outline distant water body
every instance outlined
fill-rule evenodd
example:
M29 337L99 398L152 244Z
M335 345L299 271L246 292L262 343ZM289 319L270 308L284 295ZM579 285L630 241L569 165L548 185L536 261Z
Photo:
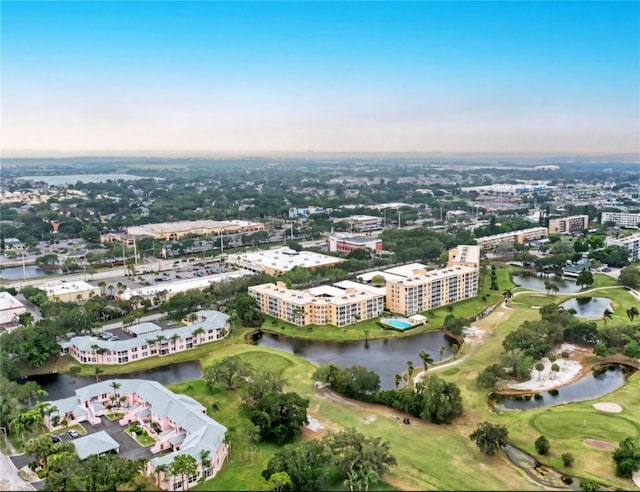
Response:
M108 173L106 174L91 174L69 175L53 175L31 176L23 176L16 179L25 180L43 182L53 186L60 186L72 184L75 184L79 181L86 183L94 183L105 182L109 180L115 181L122 180L135 180L144 179L147 177L127 174Z

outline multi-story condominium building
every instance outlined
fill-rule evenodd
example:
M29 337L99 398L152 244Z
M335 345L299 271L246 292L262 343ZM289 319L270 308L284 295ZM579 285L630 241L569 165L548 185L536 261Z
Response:
M383 217L379 217L366 215L354 215L346 217L334 219L334 222L346 222L350 224L353 231L361 232L380 229L383 227Z
M386 309L392 312L407 315L412 315L465 299L476 296L478 287L478 272L476 268L464 266L456 266L448 268L430 271L416 270L413 276L398 280L386 280Z
M100 288L83 281L78 281L68 282L63 280L46 283L37 287L45 292L50 299L54 299L63 302L75 302L81 300L86 300L90 298L101 295Z
M17 324L20 315L26 312L25 306L17 299L7 292L0 292L0 325L9 324Z
M476 241L477 245L484 249L490 249L501 243L506 242L524 244L531 241L546 238L548 235L548 230L544 227L535 227L527 229L515 231L477 238Z
M153 477L160 465L169 465L179 455L190 455L197 461L196 475L185 477L172 475L169 471L159 471L158 485L165 490L184 490L196 485L201 477L205 480L214 477L221 468L228 454L228 446L225 441L226 427L206 415L206 407L187 395L173 393L157 382L138 379L114 379L92 384L75 390L75 396L49 402L56 410L43 419L51 430L84 422L94 426L102 425L101 417L110 413L113 407L124 415L118 422L122 427L137 423L156 441L149 450L154 454L165 453L150 460L144 472ZM70 442L75 445L81 460L92 454L100 454L111 451L119 452L119 444L104 430Z
M581 232L586 229L588 229L589 221L589 215L577 215L562 218L552 219L549 220L549 234L568 234L574 232Z
M607 212L602 212L600 221L603 225L606 222L614 222L617 226L627 228L635 228L640 227L640 213Z
M354 250L362 250L381 251L383 247L382 240L377 238L365 236L354 236L343 234L334 234L328 238L328 248L329 252L339 252L348 253Z
M210 310L205 310L196 312L197 320L190 325L171 329L163 329L159 326L149 322L143 323L125 328L134 338L111 341L92 336L76 336L67 341L60 343L63 354L68 354L81 363L109 365L122 364L151 357L167 355L191 349L203 343L210 342L224 338L229 329L229 317L221 312Z
M331 286L320 286L305 291L288 289L282 281L275 284L269 283L249 287L248 292L257 302L262 312L269 315L299 326L314 325L325 325L344 326L380 316L384 308L384 296L385 289L367 286L353 282L341 282Z
M324 208L317 206L310 206L303 208L297 208L293 207L289 208L288 214L291 219L298 217L307 217L310 215L318 213L324 213Z
M227 263L239 266L247 270L260 273L261 272L276 276L286 273L295 267L307 268L312 270L321 267L333 266L346 261L343 259L308 251L296 251L286 247L282 247L275 249L237 254L229 254L227 258Z
M449 259L447 268L428 271L425 266L420 264L408 265L387 270L404 278L391 278L386 280L386 309L392 312L407 315L412 315L465 299L476 296L478 287L478 276L480 261L480 247L475 245L460 245L449 251ZM407 271L408 266L411 270Z
M607 238L607 244L611 245L615 245L623 247L628 251L629 257L629 261L633 262L640 259L640 233L637 233L630 236L625 237L616 239L611 238Z
M260 231L264 229L264 224L260 223L237 220L226 221L204 220L198 220L194 221L184 221L165 223L159 223L136 226L130 226L126 228L124 234L113 233L101 235L101 242L131 242L133 238L151 237L158 240L175 241L189 235L204 235L223 234Z

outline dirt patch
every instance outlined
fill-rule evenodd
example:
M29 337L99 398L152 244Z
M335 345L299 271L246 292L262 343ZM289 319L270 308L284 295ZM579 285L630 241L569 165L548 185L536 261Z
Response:
M611 443L607 441L594 439L585 439L583 442L588 445L596 448L611 451L615 450L616 448L615 444Z
M620 404L603 402L604 403L597 403L593 404L593 407L597 410L610 413L621 413L623 408L619 405Z

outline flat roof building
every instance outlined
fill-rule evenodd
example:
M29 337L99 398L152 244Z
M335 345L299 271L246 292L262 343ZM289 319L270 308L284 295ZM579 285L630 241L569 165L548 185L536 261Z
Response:
M26 312L26 307L17 299L8 292L0 292L0 325L11 324L16 325L18 322L18 317L22 314Z
M384 308L384 289L377 289L355 283L330 286L319 286L305 291L290 289L282 282L270 283L249 287L248 292L257 302L262 312L274 317L298 326L315 325L324 325L345 326L364 320L376 318L381 314Z
M614 222L617 226L627 228L635 228L640 227L640 213L607 212L602 212L600 221L603 225L606 222Z
M455 248L451 249L448 254L448 262L449 266L466 266L479 269L480 261L480 247L476 245L460 245Z
M307 268L312 270L321 267L333 266L346 261L343 259L308 251L302 251L298 252L286 247L281 248L236 254L229 254L226 262L254 272L262 272L276 276L286 273L296 267Z
M55 299L64 302L75 302L80 300L83 301L95 296L99 296L101 293L99 287L90 284L84 281L75 281L69 282L62 280L39 285L39 288L44 291L50 299Z
M544 227L536 227L515 231L477 238L475 243L483 249L490 249L499 244L505 242L524 244L528 242L548 237L548 229Z
M383 217L379 217L367 215L353 215L348 217L340 218L335 218L333 222L346 222L352 226L352 230L361 232L365 231L381 229L383 226Z
M347 234L340 234L338 233L331 236L327 240L329 252L337 252L348 253L355 250L362 250L381 251L383 248L382 240L378 238L363 236L354 236Z
M552 219L549 220L549 234L569 234L573 232L581 232L589 228L589 215L578 215L567 217Z
M640 232L629 236L616 239L611 238L607 238L607 244L620 246L624 248L628 251L629 257L629 261L632 262L640 259Z

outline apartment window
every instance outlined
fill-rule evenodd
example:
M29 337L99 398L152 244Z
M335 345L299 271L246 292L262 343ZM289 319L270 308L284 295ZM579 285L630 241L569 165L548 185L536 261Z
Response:
M173 486L173 490L178 490L182 488L182 484L179 480L175 482L174 482Z
M188 483L190 484L196 482L198 478L197 475L193 475L188 478Z

